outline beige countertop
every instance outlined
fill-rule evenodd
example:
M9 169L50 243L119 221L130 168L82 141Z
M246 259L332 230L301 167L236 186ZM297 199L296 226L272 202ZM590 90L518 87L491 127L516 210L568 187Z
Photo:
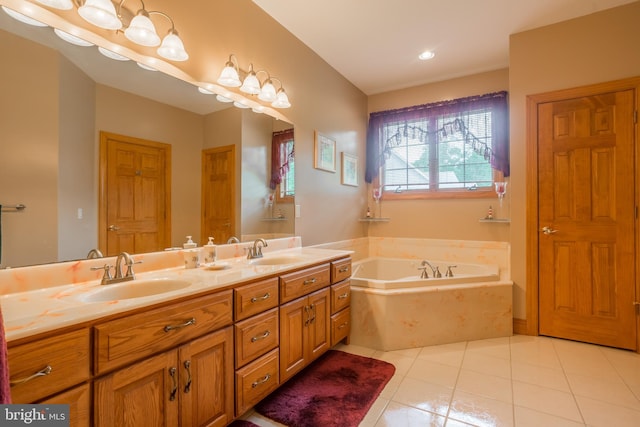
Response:
M186 296L223 288L315 264L350 255L351 251L300 247L266 253L259 262L266 262L277 257L281 262L273 265L259 265L241 257L219 260L226 268L215 270L203 267L188 270L183 267L159 270L137 274L135 281L123 282L128 286L134 286L136 281L171 279L190 282L185 288L148 296L106 301L91 301L91 295L107 287L117 287L123 284L101 285L99 280L58 286L24 292L12 293L0 296L6 339L9 341L127 311L168 301Z

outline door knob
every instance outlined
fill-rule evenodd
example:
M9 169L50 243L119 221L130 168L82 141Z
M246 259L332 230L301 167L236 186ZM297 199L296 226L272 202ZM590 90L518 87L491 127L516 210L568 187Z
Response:
M115 225L110 225L108 228L109 231L116 231L120 229L121 228Z
M544 226L541 230L544 234L548 235L556 233L558 230L553 229L548 226Z

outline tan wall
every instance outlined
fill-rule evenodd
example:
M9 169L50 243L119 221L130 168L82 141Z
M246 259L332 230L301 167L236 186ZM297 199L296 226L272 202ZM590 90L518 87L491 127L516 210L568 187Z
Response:
M4 31L0 31L0 55L2 61L0 75L0 204L11 205L22 203L28 208L22 213L2 213L2 258L1 267L10 266L29 264L47 262L57 258L58 137L59 129L58 107L59 97L59 58L53 51L32 44ZM44 69L49 70L44 76L39 72Z
M369 236L432 238L444 239L509 241L509 225L502 223L480 223L479 219L485 216L491 204L496 218L510 218L510 198L508 193L501 209L496 197L489 199L441 199L394 201L381 201L379 207L382 211L382 216L390 218L389 222L366 224ZM509 82L509 70L503 69L461 78L375 95L369 97L369 111L374 112L493 92L507 90ZM376 209L374 203L370 200L371 209Z
M526 318L525 302L526 282L526 197L535 197L526 193L526 96L539 93L608 81L640 75L640 28L638 24L640 15L640 1L561 23L513 35L510 40L510 83L511 171L512 218L510 239L512 251L512 277L516 284L514 291L514 317Z

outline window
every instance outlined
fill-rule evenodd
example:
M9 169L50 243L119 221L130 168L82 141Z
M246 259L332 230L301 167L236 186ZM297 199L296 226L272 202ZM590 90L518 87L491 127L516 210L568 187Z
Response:
M270 189L275 190L276 200L281 202L292 201L295 193L295 166L294 153L295 149L293 129L283 130L285 131L274 132L272 138L272 145L271 174Z
M509 174L508 157L506 92L488 95L371 114L367 147L367 170L365 178L369 183L375 180L390 195L407 195L411 197L442 195L456 192L471 196L470 192L489 192L495 179Z

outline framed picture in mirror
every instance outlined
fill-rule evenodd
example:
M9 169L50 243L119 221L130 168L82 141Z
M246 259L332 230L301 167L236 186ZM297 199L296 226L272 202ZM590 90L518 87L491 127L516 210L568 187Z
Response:
M314 168L322 170L336 173L336 141L333 139L315 130L314 145Z
M358 159L355 155L342 152L341 155L341 161L342 167L341 182L343 185L354 186L358 186Z

